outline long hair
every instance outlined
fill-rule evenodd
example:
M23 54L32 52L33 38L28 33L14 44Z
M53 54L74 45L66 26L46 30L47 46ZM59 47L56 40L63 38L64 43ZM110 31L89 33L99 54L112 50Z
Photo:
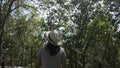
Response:
M54 56L55 55L60 51L60 47L58 46L56 46L48 42L45 47L46 51L48 51L50 55Z

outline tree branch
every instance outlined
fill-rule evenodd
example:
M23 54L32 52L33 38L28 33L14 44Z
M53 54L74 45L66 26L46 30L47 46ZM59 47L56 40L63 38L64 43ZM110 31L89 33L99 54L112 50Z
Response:
M11 8L13 4L14 0L12 0L10 3L8 10L2 22L3 23L5 23L5 21L9 15L9 14L11 10Z
M33 10L37 10L37 9L29 5L19 5L15 7L15 8L10 11L10 13L15 10L19 8L20 7L27 7L25 6L35 9Z

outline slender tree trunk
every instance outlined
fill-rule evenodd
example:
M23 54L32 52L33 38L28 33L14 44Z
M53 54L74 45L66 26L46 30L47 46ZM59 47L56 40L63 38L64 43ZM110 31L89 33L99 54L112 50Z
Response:
M5 11L1 9L1 8L5 8L2 6L2 0L0 2L0 56L1 58L2 54L2 45L3 39L4 29L5 23L11 11L12 3L13 5L14 0L9 1L10 3L6 14L2 14L2 12L6 12ZM4 55L2 58L3 62L1 64L1 68L5 68L5 66ZM8 3L7 2L7 4L8 4Z
M102 68L102 64L100 63L98 63L98 68Z
M1 51L1 47L3 36L4 32L4 28L6 20L8 17L11 11L11 8L13 4L14 0L11 0L10 3L9 7L6 14L2 14L1 15L2 9L0 9L0 16L1 14L0 19L0 49ZM2 5L2 0L0 3L0 7L2 8L1 3Z
M1 68L5 68L5 59L3 55L2 59L3 61L1 65Z

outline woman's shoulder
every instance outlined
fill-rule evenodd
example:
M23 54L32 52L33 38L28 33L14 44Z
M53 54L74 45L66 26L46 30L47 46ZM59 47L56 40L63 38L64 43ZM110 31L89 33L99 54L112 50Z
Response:
M65 56L66 58L66 53L63 47L60 47L60 52L64 58Z
M43 47L40 47L39 50L40 51L46 50L45 49L44 45Z
M45 46L41 46L43 47L40 47L40 49L45 49Z
M60 47L60 51L63 52L64 52L64 48L62 47Z
M61 46L60 49L64 50L63 46L62 48Z

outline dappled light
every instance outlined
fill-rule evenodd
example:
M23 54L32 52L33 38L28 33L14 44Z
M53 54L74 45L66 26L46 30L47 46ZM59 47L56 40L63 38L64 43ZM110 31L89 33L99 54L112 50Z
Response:
M120 66L120 1L118 0L0 0L0 68L35 68L35 62L37 51L47 43L44 34L45 32L50 30L57 29L62 35L63 43L62 47L65 49L66 55L66 61L67 67L65 68L119 68Z

